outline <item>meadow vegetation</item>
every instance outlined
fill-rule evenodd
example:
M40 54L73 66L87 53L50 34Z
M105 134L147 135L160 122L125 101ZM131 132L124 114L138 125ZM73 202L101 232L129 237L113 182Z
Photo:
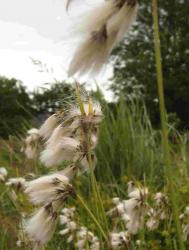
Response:
M115 104L108 104L99 91L91 96L82 92L77 82L70 95L72 98L65 102L64 107L60 106L51 108L50 116L41 127L34 128L25 119L21 124L24 132L6 136L0 140L0 250L16 249L77 250L112 250L116 249L131 250L183 250L189 248L188 238L189 234L189 192L188 135L187 131L178 131L174 123L169 121L165 107L163 77L157 9L157 0L152 0L152 8L156 73L161 127L152 125L143 95L133 97L128 100L124 95L120 95ZM135 6L136 0L128 2ZM75 71L77 65L72 65Z
M146 199L149 207L153 206L155 193L161 192L169 197L169 187L167 184L167 177L164 172L165 168L161 143L160 131L153 129L147 114L145 106L142 102L138 103L134 102L127 105L122 101L117 104L114 112L106 105L102 104L104 115L103 123L100 126L99 141L96 149L97 163L95 173L97 180L97 186L102 200L105 214L115 206L111 198L118 197L123 200L128 200L127 185L132 180L138 188L147 187L149 193ZM1 208L1 228L0 243L1 249L29 249L28 246L19 248L16 244L21 220L23 216L31 214L33 210L31 204L27 199L19 185L12 187L5 185L9 178L23 177L28 181L40 176L48 173L49 171L46 167L42 165L38 159L28 160L20 150L24 143L18 137L10 137L9 141L1 139L1 155L0 164L7 169L8 173L5 182L1 180L1 200L0 204ZM187 134L180 134L170 123L169 130L169 138L171 150L173 187L176 196L177 208L182 215L188 204L189 191L188 190L188 151ZM167 211L166 218L161 221L157 229L149 230L146 224L150 216L146 214L144 224L137 234L131 237L131 245L129 249L179 249L176 229L174 222L171 202L170 199L165 209ZM126 227L118 215L112 220L107 214L104 222L103 217L95 209L95 198L92 191L91 181L89 177L89 173L85 173L74 180L74 188L81 197L107 234L113 231L117 232L126 230ZM76 221L81 225L86 227L104 242L99 228L84 207L77 199L69 198L64 207L76 207ZM44 249L74 249L74 243L67 243L68 235L62 236L58 233L65 227L59 224L52 239ZM101 245L101 249L108 249L107 245ZM60 164L59 170L64 168L65 164ZM108 230L105 226L105 220L108 225ZM186 240L186 250L188 246Z

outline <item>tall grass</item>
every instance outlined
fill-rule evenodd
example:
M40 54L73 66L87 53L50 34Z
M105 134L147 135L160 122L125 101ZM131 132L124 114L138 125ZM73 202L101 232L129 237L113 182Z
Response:
M102 105L104 110L104 120L100 128L99 142L96 151L98 161L95 174L96 173L97 181L93 172L89 151L90 179L87 175L83 175L74 181L74 186L77 191L77 199L69 200L70 204L76 206L79 212L79 218L82 223L89 228L98 236L102 243L101 250L108 250L108 237L109 229L117 225L111 225L105 214L111 202L110 197L118 196L126 198L126 183L130 180L139 181L148 186L152 190L156 192L162 190L169 194L172 208L175 226L172 222L172 218L167 218L166 224L161 226L158 232L147 233L144 226L139 235L139 239L149 244L139 249L184 250L184 245L179 218L181 211L187 205L189 192L188 189L188 146L186 142L186 137L179 134L175 129L168 125L165 107L160 45L159 34L157 0L152 0L152 10L154 26L155 59L157 70L157 82L159 98L161 122L162 128L161 132L153 129L144 104L143 100L136 100L129 103L125 102L122 96L118 103L110 105L102 101ZM24 211L30 212L31 206L25 201L23 196L18 197L19 203L15 202L11 195L10 190L2 183L0 183L0 218L4 227L0 232L0 250L17 249L15 242L18 229L18 223L21 217L21 213ZM1 152L0 159L0 163L8 168L10 176L22 176L33 170L38 174L45 173L45 168L37 161L26 161L24 157L20 152L20 145L17 139L12 138L12 140L0 142ZM46 248L47 250L62 249L75 249L73 244L68 245L65 239L63 239L56 233L54 238L49 243ZM84 111L79 95L78 100L82 114ZM177 141L170 143L170 135L177 138ZM131 244L131 250L138 249L135 244ZM11 237L12 242L8 241ZM138 237L134 236L134 240Z
M160 132L153 129L149 120L144 103L140 102L134 102L127 105L122 98L114 107L104 104L104 112L105 116L100 131L99 143L96 151L98 159L96 168L97 182L97 187L99 190L106 211L109 206L110 202L110 197L118 196L126 198L126 183L130 180L140 180L152 190L169 190L164 178L164 168L163 158L160 141ZM24 203L15 204L3 183L0 183L0 217L3 224L3 229L0 234L0 245L4 250L13 249L18 249L15 245L18 227L18 222L20 219L20 212L25 211L31 211L29 204L21 197ZM83 198L69 203L78 207L79 218L86 226L90 228L99 236L102 241L107 237L102 212L100 212L100 216L95 210L94 206L95 200L91 192L91 183L87 175L82 175L74 184L78 194ZM169 131L177 137L177 143L170 145L171 156L174 162L173 169L174 171L175 191L178 201L179 210L187 205L188 195L187 187L188 177L188 149L185 136L180 135L172 126ZM8 168L9 172L9 177L13 176L17 176L17 168L19 176L23 176L37 168L38 174L45 174L45 168L37 161L36 165L30 160L26 160L19 150L20 146L18 139L14 138L8 142L1 141L1 152L0 163ZM174 229L173 225L167 225L168 229L164 228L162 233L149 235L144 232L144 236L149 240L161 239L166 246L156 249L180 249L177 245L177 241L173 238L166 241L163 232L170 232ZM45 249L49 250L60 249L72 249L57 233ZM111 228L110 220L107 227ZM106 245L101 250L107 250ZM8 240L11 236L12 242ZM12 155L10 158L10 151Z
M160 112L162 131L162 139L163 149L165 168L165 178L168 179L168 183L170 187L170 193L173 209L176 227L177 229L177 234L179 245L180 250L184 250L184 245L182 237L181 227L179 219L179 215L178 204L176 198L174 185L172 176L171 161L170 154L170 150L168 138L168 131L167 118L165 106L164 89L163 77L162 66L161 50L160 45L159 24L158 23L158 0L152 0L152 14L153 18L154 36L155 57L157 74L157 82L159 101Z
M154 182L154 176L161 171L161 154L159 141L160 137L159 132L153 129L149 118L146 109L144 102L142 100L138 101L134 101L127 104L122 97L119 102L113 106L113 111L106 105L104 109L105 117L101 129L98 148L97 147L98 169L99 177L102 181L110 177L113 179L120 179L127 175L128 178L145 179L149 183Z

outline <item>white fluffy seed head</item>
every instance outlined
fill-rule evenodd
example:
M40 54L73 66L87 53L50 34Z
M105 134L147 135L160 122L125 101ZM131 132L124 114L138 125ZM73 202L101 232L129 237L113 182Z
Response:
M39 178L35 180L29 181L25 190L25 192L28 196L32 203L37 204L46 204L51 202L56 199L60 198L60 196L64 195L64 192L69 184L69 180L66 176L59 174L51 174L53 175L44 176ZM57 191L59 191L62 190L61 194Z
M79 250L83 250L85 246L86 242L86 240L82 239L80 240L78 240L76 244L76 245L78 249Z
M67 243L71 243L74 239L74 237L75 236L71 235L67 238Z
M119 202L116 207L119 214L121 215L125 213L126 211L125 202L123 201L124 202Z
M29 145L26 145L26 147L24 151L25 154L28 159L35 159L37 155L37 148L33 146Z
M37 148L40 136L39 134L39 130L35 128L30 129L27 133L28 135L24 141L25 143L25 147L24 147L20 150L25 153L26 157L29 159L35 159L37 155Z
M47 147L51 147L55 146L62 136L63 134L63 128L61 124L59 125L53 130L51 135L48 139L46 143Z
M130 199L123 201L125 210L125 214L127 214L128 218L125 222L128 232L132 234L136 234L143 226L145 213L146 214L147 214L146 203L146 198L148 193L148 189L146 188L135 188L134 190L129 193L129 195Z
M189 215L189 208L188 205L185 209L185 212L184 213L188 215Z
M56 212L49 213L48 209L46 207L42 207L30 218L24 222L24 230L30 240L30 241L35 242L41 245L42 245L48 242L52 237L52 236L54 233L57 221L57 217Z
M141 200L142 199L146 197L147 197L148 193L148 189L146 188L136 188L132 190L128 195L130 198L139 199Z
M24 189L26 187L27 183L25 179L21 177L17 177L19 178L12 178L8 179L8 181L6 183L7 186L16 187L18 189Z
M187 241L189 234L189 224L184 224L182 225L183 235L183 240L186 241Z
M69 228L65 228L67 229L64 229L59 232L59 234L63 236L69 233L70 233L70 229Z
M39 130L39 135L45 139L49 138L51 135L53 131L56 127L58 124L58 119L56 114L54 114L50 116L43 124Z
M8 174L7 169L4 167L0 167L0 181L5 181L6 178Z
M39 133L39 130L35 128L32 128L26 132L28 133L26 134L31 135L37 135L38 137Z
M153 217L152 217L148 219L146 223L147 228L151 231L152 231L158 228L159 224L159 220Z
M120 201L120 198L118 197L114 197L112 200L113 204L118 205Z
M122 39L124 35L128 30L136 18L138 6L136 3L135 6L129 6L126 1L120 8L116 5L114 1L105 1L99 8L95 9L93 13L90 13L89 19L86 21L87 25L83 24L85 26L86 33L82 42L76 51L72 60L69 67L68 75L71 76L77 73L81 75L89 72L91 74L97 74L102 68L106 62L108 57L112 50Z
M63 137L71 137L72 135L73 130L77 128L79 126L76 126L76 122L75 121L71 123L70 126L64 126L61 124L56 127L49 138L46 143L46 147L49 148L56 146Z
M63 225L68 223L69 221L70 223L70 218L69 217L64 215L60 215L59 218L60 216L60 224L62 224Z
M68 229L69 227L71 231L73 231L77 229L77 224L73 221L72 221L68 223Z
M97 237L93 237L91 247L90 245L90 250L100 250L100 243L98 238Z
M132 191L134 191L136 187L133 181L129 181L127 184L127 189L129 195Z
M80 156L81 152L79 150L80 146L80 142L74 139L75 138L66 137L62 137L64 138L60 138L59 142L54 145L54 147L47 147L41 154L40 159L43 164L48 167L55 165L59 165L61 162L66 161L72 161L76 158Z
M120 232L114 232L110 234L111 246L114 250L115 250L119 249L128 245L130 241L130 237L128 232L127 231L124 231Z

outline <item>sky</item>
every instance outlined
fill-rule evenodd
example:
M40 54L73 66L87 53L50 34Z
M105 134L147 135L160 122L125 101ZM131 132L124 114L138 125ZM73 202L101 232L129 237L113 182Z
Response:
M0 0L0 30L1 34L0 45L0 75L3 75L7 77L14 77L23 82L29 90L39 87L43 87L44 83L51 82L55 78L58 80L63 80L67 79L67 73L68 65L74 50L78 43L79 32L77 28L78 22L86 11L102 0L76 0L70 14L65 12L65 4L66 0ZM90 88L94 88L96 80L105 93L107 98L110 98L111 94L107 89L107 80L111 73L111 68L107 67L97 79L89 80L88 87ZM44 66L42 72L40 67L34 64L33 60L40 60ZM46 69L50 72L49 74Z

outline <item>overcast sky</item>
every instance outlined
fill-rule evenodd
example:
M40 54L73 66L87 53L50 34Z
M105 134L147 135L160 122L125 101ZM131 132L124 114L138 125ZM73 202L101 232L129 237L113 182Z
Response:
M102 0L79 0L75 1L77 5L72 10L71 14L65 13L65 0L0 0L0 32L1 36L0 43L0 74L9 77L14 77L22 81L30 90L47 82L52 81L53 77L57 78L59 80L66 79L66 73L69 61L77 42L77 36L75 36L75 27L79 19L86 10L86 6L89 8L93 7L96 3ZM39 72L40 68L33 64L31 58L41 61L47 65L47 68L53 68L53 75ZM101 79L100 83L104 90L105 88L103 82L105 82L111 70L109 69L102 73L100 77L97 80ZM85 9L81 7L85 5Z

